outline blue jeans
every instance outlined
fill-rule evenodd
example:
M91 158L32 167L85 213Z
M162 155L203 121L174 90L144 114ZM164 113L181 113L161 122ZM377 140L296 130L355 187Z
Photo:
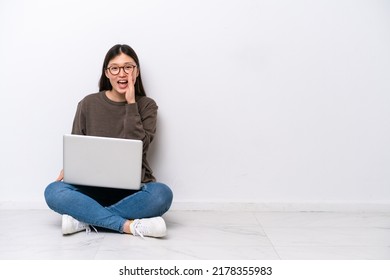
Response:
M57 181L48 185L44 192L46 203L51 209L60 214L67 214L82 222L95 226L109 229L120 232L123 232L124 223L128 220L161 216L170 208L172 202L173 196L171 189L164 184L155 182L145 183L139 191L133 191L108 188L99 188L67 184L61 181Z

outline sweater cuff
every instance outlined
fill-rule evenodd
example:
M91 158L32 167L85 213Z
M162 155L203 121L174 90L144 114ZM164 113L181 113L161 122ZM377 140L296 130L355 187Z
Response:
M130 104L126 104L126 111L128 114L135 115L139 115L138 107L137 103L134 103Z

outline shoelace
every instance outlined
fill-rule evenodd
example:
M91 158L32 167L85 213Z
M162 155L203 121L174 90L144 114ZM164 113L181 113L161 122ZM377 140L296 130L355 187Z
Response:
M88 227L86 229L86 233L87 235L91 233L92 231L91 230L91 226L97 234L99 234L97 230L94 226L90 225L88 225Z
M141 231L142 229L142 223L141 225L140 221L136 221L132 222L134 223L133 227L136 234L134 235L138 235L142 238L145 239L145 238Z

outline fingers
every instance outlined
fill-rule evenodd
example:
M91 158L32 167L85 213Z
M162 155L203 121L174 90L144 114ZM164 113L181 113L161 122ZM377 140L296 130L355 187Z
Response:
M130 82L130 77L131 79L132 86L133 85L135 85L136 80L137 76L137 72L135 71L130 75L129 76L129 81L127 82Z
M62 169L60 172L60 173L57 178L56 181L62 181L64 177L64 173Z
M128 75L128 87L126 91L126 95L125 97L127 101L128 105L129 104L135 103L135 86L134 88L135 80L136 77L135 76L133 72L131 75Z

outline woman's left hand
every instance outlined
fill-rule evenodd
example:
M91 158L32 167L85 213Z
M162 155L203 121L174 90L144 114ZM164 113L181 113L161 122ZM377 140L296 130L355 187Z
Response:
M137 75L137 70L136 68L134 72L129 75L128 76L128 85L125 96L127 103L130 104L135 103L135 88L134 86L136 81Z

